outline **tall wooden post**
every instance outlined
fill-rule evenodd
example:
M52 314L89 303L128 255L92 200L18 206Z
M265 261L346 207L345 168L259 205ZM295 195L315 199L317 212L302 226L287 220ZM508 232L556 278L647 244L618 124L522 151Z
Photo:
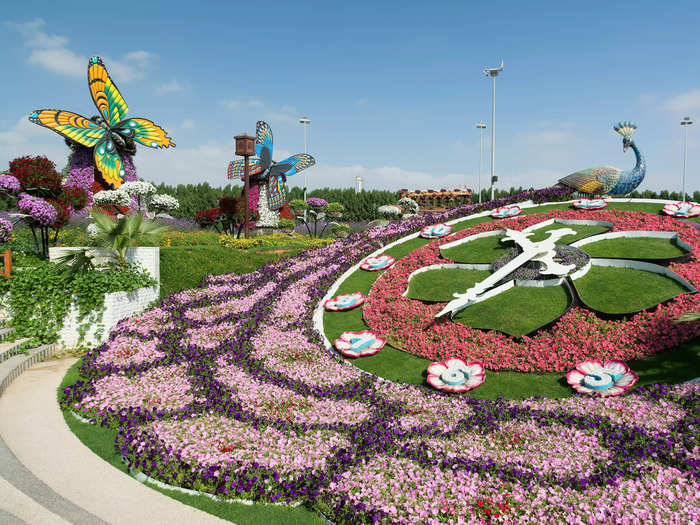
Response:
M249 238L249 220L250 216L249 203L249 157L255 154L255 137L245 134L234 136L235 141L236 155L244 156L244 211L245 215L244 220L245 238Z

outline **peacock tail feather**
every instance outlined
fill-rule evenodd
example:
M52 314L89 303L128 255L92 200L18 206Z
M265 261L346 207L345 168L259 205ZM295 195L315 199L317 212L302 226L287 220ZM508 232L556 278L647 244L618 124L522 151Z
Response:
M606 194L616 185L622 170L609 166L601 166L582 170L569 175L559 180L560 183L587 194Z
M636 124L628 121L626 122L619 122L612 128L623 137L628 137L632 135L637 128Z

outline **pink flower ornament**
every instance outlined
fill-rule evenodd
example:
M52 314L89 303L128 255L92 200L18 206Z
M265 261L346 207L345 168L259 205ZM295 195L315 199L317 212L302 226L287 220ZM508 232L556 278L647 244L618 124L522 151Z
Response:
M569 372L566 377L568 383L579 393L604 397L622 395L638 381L638 377L624 362L615 360L608 361L603 365L599 360L588 360L577 364L575 369Z
M513 217L519 215L523 211L520 207L516 205L510 206L505 206L497 208L491 211L490 216L494 218L508 218Z
M604 199L587 199L586 198L573 201L572 204L575 208L580 209L595 210L605 208L609 203Z
M345 332L341 334L339 338L334 341L335 347L345 356L351 358L370 356L375 354L381 350L385 344L385 340L379 337L373 332L365 330L360 332Z
M477 387L483 383L485 379L485 371L483 365L478 362L471 362L467 363L463 360L459 358L450 358L443 362L432 363L427 370L428 374L427 381L430 385L437 389L448 392L459 393L468 391Z
M443 237L447 235L452 231L452 227L443 223L436 223L436 224L425 226L422 230L420 236L424 238L436 239Z
M692 202L682 201L684 202L671 203L665 204L662 210L665 214L676 217L689 218L700 215L700 204Z
M361 305L365 300L366 298L362 292L356 292L349 294L341 294L324 302L325 309L329 311L340 311L349 310Z
M386 254L382 254L375 257L369 257L364 260L360 266L361 269L368 271L377 271L386 269L390 267L395 263L396 259L393 257Z

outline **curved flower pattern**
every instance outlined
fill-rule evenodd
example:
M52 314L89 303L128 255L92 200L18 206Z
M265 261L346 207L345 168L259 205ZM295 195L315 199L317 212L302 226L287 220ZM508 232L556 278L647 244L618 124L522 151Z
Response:
M430 385L439 390L455 393L459 393L468 391L477 387L483 383L485 379L485 371L483 365L478 362L466 362L459 358L451 358L441 362L432 363L427 370L428 374L427 381Z
M491 211L490 215L491 217L500 219L513 217L521 214L523 210L517 205L513 205L511 206L505 206L497 208Z
M362 292L357 292L349 294L341 294L324 302L325 309L329 311L343 311L352 309L363 304L366 298Z
M566 376L567 382L579 393L605 397L621 395L631 388L638 380L638 376L623 362L615 360L607 361L604 365L598 360L590 360L577 364L575 369L570 371Z
M388 254L382 254L375 257L369 257L364 260L360 266L361 269L368 271L377 271L386 269L390 267L395 263L396 259Z
M662 210L665 214L676 217L691 218L700 215L700 204L693 202L682 201L684 202L671 203L665 204Z
M443 237L447 235L452 231L452 227L443 223L437 223L432 225L426 226L422 229L420 236L424 238L435 239Z
M579 209L596 210L604 208L609 204L605 199L600 198L598 199L592 199L582 198L584 199L579 199L572 202L572 207Z
M360 332L345 332L341 334L339 338L334 341L335 346L344 356L352 358L370 356L375 354L381 350L385 344L385 340L377 336L374 332L365 330Z

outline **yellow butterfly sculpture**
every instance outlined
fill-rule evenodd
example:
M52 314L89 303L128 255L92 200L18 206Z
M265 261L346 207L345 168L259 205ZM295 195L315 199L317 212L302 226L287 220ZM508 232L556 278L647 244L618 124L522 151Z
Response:
M165 130L149 120L141 118L126 118L128 108L116 85L109 75L100 57L96 56L89 59L88 70L88 78L90 93L95 104L104 119L104 124L96 123L78 114L62 110L48 109L36 110L28 117L31 122L48 128L84 146L94 149L94 160L105 181L114 188L120 187L125 173L122 160L117 150L114 140L115 134L153 148L176 147Z

